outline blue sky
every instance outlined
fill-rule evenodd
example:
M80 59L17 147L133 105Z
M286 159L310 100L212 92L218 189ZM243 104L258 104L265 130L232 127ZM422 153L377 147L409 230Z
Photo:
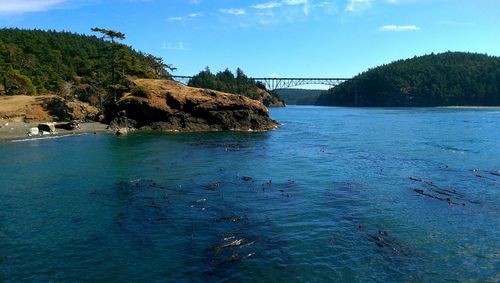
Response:
M241 67L249 76L351 77L369 68L396 60L434 52L455 51L468 51L500 56L500 0L237 0L35 0L0 0L0 27L11 27L65 30L80 33L90 34L90 28L95 26L118 30L126 34L125 43L135 48L161 57L178 68L177 74L191 75L208 66L214 71L223 69Z

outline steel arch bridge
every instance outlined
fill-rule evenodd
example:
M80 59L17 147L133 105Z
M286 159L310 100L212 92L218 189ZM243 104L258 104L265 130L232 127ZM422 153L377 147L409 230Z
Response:
M331 87L334 87L344 82L353 79L349 78L284 78L271 77L267 78L248 78L261 83L265 86L267 90L274 91L272 90L280 89L289 88L297 86L315 84L327 85ZM170 76L174 80L186 84L193 76Z
M331 87L337 86L337 85L351 79L345 78L250 78L256 81L264 84L268 90L284 89L304 85L309 85L313 84L320 85L327 85Z

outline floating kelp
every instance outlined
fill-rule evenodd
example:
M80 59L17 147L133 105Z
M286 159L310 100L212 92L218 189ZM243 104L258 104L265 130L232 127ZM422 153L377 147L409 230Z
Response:
M209 262L215 269L219 268L223 265L234 263L244 260L253 256L257 253L251 247L257 242L254 240L250 240L244 237L239 237L235 235L231 235L226 237L221 238L219 242L209 249L209 254L211 254Z
M221 181L214 181L207 185L203 185L201 186L207 189L214 190L218 189L221 183Z
M409 177L410 180L426 184L427 185L436 187L438 186L434 185L432 181L427 181L422 179L416 178L412 176Z
M497 181L496 179L485 176L478 174L475 175L475 176L482 179L485 179L493 181Z
M498 177L500 177L500 170L496 171L487 171L489 170L483 171L479 169L475 168L468 171L470 171L476 173L482 172Z
M272 221L268 219L263 219L257 216L261 212L250 210L243 203L233 200L234 194L227 198L208 199L206 203L212 205L203 212L209 215L218 215L210 219L209 223L196 227L196 229L190 231L193 235L189 249L200 259L206 260L206 267L204 275L212 278L224 278L227 274L231 274L237 268L245 264L246 260L257 256L264 258L287 253L283 250L287 242L277 237L269 238L267 235L276 229ZM259 191L247 190L248 187L255 186L251 183L240 180L240 183L233 183L230 181L224 181L224 187L220 190L231 190L238 195L237 192L244 193L246 197L251 198L253 193L256 196L260 195ZM199 242L200 237L205 239L208 237L212 245L204 246L203 242ZM269 200L266 197L263 201Z
M421 195L435 199L446 202L451 205L459 205L459 204L455 202L450 198L443 198L436 195L430 194L431 193L427 193L422 189L414 189L415 192ZM464 206L465 206L465 203L460 204Z
M421 179L410 176L409 179L413 181L421 183L427 186L427 189L420 188L414 189L414 193L415 192L420 195L448 203L450 205L459 205L466 206L465 202L458 203L452 199L452 197L463 201L467 201L471 203L479 203L476 201L467 200L464 195L460 193L455 190L443 189L436 185L431 181Z
M260 180L252 178L215 176L215 181L199 179L178 185L147 179L140 179L120 182L106 192L93 194L92 198L112 204L118 211L114 225L109 232L119 234L119 238L125 238L127 242L132 243L131 249L151 249L152 253L158 246L164 245L165 239L172 235L176 236L176 253L192 255L186 259L186 266L204 266L202 275L198 270L192 270L203 276L209 275L213 278L223 278L251 258L256 257L273 258L284 263L289 259L285 250L286 241L274 236L276 228L272 220L262 217L262 211L251 210L242 199L257 202L263 202L265 208L277 200L269 196L280 197L297 187L292 180L284 183L269 181L264 184L271 190L264 192L259 189Z
M400 243L393 238L390 237L388 232L383 230L379 230L374 233L367 233L365 237L370 242L374 243L380 248L392 255L397 256L408 257L409 253Z
M247 221L248 219L248 217L246 216L226 216L224 217L214 218L213 221L216 222L234 222Z

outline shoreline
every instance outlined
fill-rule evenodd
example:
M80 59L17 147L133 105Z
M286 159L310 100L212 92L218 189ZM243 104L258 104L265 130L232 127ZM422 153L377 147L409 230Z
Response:
M69 130L57 129L56 133L45 136L28 136L27 134L30 128L37 127L39 123L30 123L6 121L2 121L0 124L0 143L5 142L21 142L52 139L89 134L101 134L103 133L116 134L116 130L110 129L109 125L96 122L81 123L81 129ZM180 133L213 132L223 132L220 130L180 130L158 131L147 129L138 129L130 130L129 128L130 133L134 132L155 133ZM264 130L238 129L230 130L230 132L240 132L244 133L255 132L253 133L273 131L279 128L281 124L277 123L272 129Z
M35 140L56 138L77 135L87 134L108 133L113 132L108 129L108 125L96 122L81 123L81 128L72 130L57 129L56 133L50 135L44 136L35 136L29 137L27 134L30 128L37 127L39 123L27 123L14 121L2 121L0 125L0 143L5 142L15 142Z

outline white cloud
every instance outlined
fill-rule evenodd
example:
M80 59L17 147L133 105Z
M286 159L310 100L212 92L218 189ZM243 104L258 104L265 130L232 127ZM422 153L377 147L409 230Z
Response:
M280 25L282 24L307 21L311 18L310 15L317 12L327 15L331 15L337 12L337 8L332 1L324 0L273 0L265 2L257 2L249 6L240 13L235 9L220 9L220 13L230 14L247 15L249 16L240 17L241 20L238 24L239 27L244 28L250 27L256 24L262 26ZM227 21L227 19L222 20Z
M331 5L332 3L328 1L324 1L322 2L316 3L312 5L311 6L315 8L320 7L325 7Z
M203 13L199 12L195 13L192 13L187 16L191 18L197 17L199 17L203 16Z
M311 8L315 8L319 6L314 5L310 5L310 0L281 0L279 1L273 1L257 4L251 5L250 7L255 9L262 10L269 10L265 13L261 11L256 15L262 18L258 19L261 24L266 25L273 22L278 22L281 20L273 19L261 19L267 16L271 17L282 16L286 18L290 21L290 18L304 15L308 16ZM276 8L281 8L281 13L277 14L269 12ZM299 6L301 10L297 10L294 6ZM300 15L295 12L300 11Z
M283 3L286 5L295 5L308 4L309 0L283 0Z
M415 31L420 30L420 28L414 25L400 25L402 26L394 25L385 25L380 28L381 31Z
M345 9L346 12L359 12L364 10L368 8L372 5L373 0L349 0Z
M185 18L181 17L177 16L178 17L170 17L166 20L168 21L171 22L180 21L181 21Z
M63 3L67 0L0 0L0 14L18 14L30 12L34 12L45 11L54 8Z
M193 19L191 18L202 17L203 15L203 13L202 12L198 12L196 13L192 13L186 16L174 16L167 18L167 21L170 22L181 22L185 24L188 20Z
M231 8L229 9L221 9L219 10L221 13L233 15L244 15L246 14L246 10L244 9Z
M283 3L279 2L268 2L266 3L256 4L251 6L252 8L259 9L271 9L283 6Z
M173 50L183 51L186 50L185 43L181 41L182 42L175 43L171 43L163 42L162 47L162 49Z
M252 5L251 7L257 9L272 9L284 6L306 5L308 5L309 4L309 0L283 0L281 1L274 1Z

